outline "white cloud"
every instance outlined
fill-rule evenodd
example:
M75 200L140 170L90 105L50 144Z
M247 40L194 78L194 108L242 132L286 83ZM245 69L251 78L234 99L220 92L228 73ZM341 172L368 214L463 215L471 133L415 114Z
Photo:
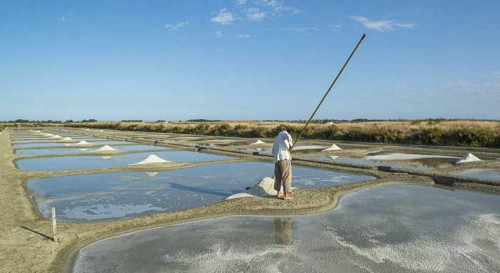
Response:
M263 19L266 17L266 13L262 11L258 8L249 8L247 11L247 18L251 20L258 21Z
M275 12L286 12L297 13L301 12L301 10L295 7L285 5L283 1L275 0L257 0L256 2L258 5L271 7Z
M227 8L223 8L225 9L221 9L219 13L214 17L210 19L211 22L223 24L230 24L237 19L235 17L232 12L227 11Z
M342 27L342 25L338 24L334 24L336 25L329 25L329 28L333 31L337 31L341 29Z
M63 16L59 19L61 19L61 21L65 22L66 21L66 17L64 16Z
M189 25L189 21L182 21L182 22L171 24L166 24L165 27L166 29L171 31L175 31L179 29Z
M224 35L222 31L217 31L216 30L215 35L220 38L220 37L224 37L222 36Z
M318 29L314 27L289 27L288 30L289 30L297 32L304 33L308 32L315 31Z
M282 12L290 12L296 14L301 12L301 10L295 7L288 6L282 5L278 5L280 6L275 7L275 11Z
M240 38L252 38L256 37L254 35L246 34L238 34L237 37Z
M500 94L500 82L482 82L463 80L452 81L446 82L441 91L445 94L455 93L465 95L489 96L498 95Z
M371 20L365 17L361 16L351 16L352 19L358 22L364 26L365 28L372 29L378 31L384 32L389 31L393 31L397 29L398 28L412 28L416 25L412 23L402 23L396 22L389 20Z
M246 4L247 0L237 0L237 4L239 5L243 5Z

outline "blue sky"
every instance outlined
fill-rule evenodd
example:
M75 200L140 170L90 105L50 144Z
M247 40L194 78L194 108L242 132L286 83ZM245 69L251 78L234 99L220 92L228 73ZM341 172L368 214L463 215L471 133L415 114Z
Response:
M74 119L95 118L101 120L139 119L148 120L180 120L198 118L235 120L260 119L307 119L362 34L366 32L367 38L318 113L317 118L347 119L360 118L461 118L500 119L500 1L437 1L431 0L409 1L266 0L142 1L21 1L2 1L0 13L0 120L23 118L30 119Z

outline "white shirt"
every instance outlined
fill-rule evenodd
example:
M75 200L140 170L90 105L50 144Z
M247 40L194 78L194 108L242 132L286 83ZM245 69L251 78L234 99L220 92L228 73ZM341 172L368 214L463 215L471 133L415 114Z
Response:
M289 150L293 143L291 135L287 132L283 131L278 134L278 135L275 140L273 146L272 153L274 156L274 163L277 163L278 161L285 160L290 160L292 159Z

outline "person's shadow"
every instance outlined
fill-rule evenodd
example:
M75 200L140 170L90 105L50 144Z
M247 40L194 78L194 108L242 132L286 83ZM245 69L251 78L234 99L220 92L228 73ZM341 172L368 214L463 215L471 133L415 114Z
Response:
M275 243L279 245L290 245L293 243L292 234L292 221L291 217L277 217L274 219L275 231Z

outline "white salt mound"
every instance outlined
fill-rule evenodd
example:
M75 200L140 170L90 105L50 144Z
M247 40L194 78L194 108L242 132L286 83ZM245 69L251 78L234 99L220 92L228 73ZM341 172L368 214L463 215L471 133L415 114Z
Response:
M251 145L257 145L266 144L266 143L262 141L260 139L256 141L255 142L250 144Z
M144 160L140 162L132 164L130 165L137 165L152 164L165 163L172 162L163 159L157 156L152 154L153 155L150 155Z
M483 161L480 159L474 155L470 153L468 153L468 154L460 158L455 164L459 164L472 162Z
M54 135L49 138L51 139L62 139L62 137L58 135Z
M340 157L338 156L327 156L332 160L335 160Z
M332 145L321 151L330 151L343 150L335 144L332 144Z
M85 141L81 141L75 144L76 145L90 145L90 143Z
M58 141L72 141L73 139L69 137L66 137L60 140Z
M234 199L236 198L257 197L274 197L277 195L277 191L274 188L274 184L275 180L273 178L269 177L265 177L258 183L250 189L243 193L240 193L232 195L226 198L226 200ZM295 189L292 186L292 190Z
M94 151L95 152L114 151L118 151L118 149L116 149L108 145L105 145L100 148Z
M160 172L146 172L147 175L151 177L157 176L156 175Z

